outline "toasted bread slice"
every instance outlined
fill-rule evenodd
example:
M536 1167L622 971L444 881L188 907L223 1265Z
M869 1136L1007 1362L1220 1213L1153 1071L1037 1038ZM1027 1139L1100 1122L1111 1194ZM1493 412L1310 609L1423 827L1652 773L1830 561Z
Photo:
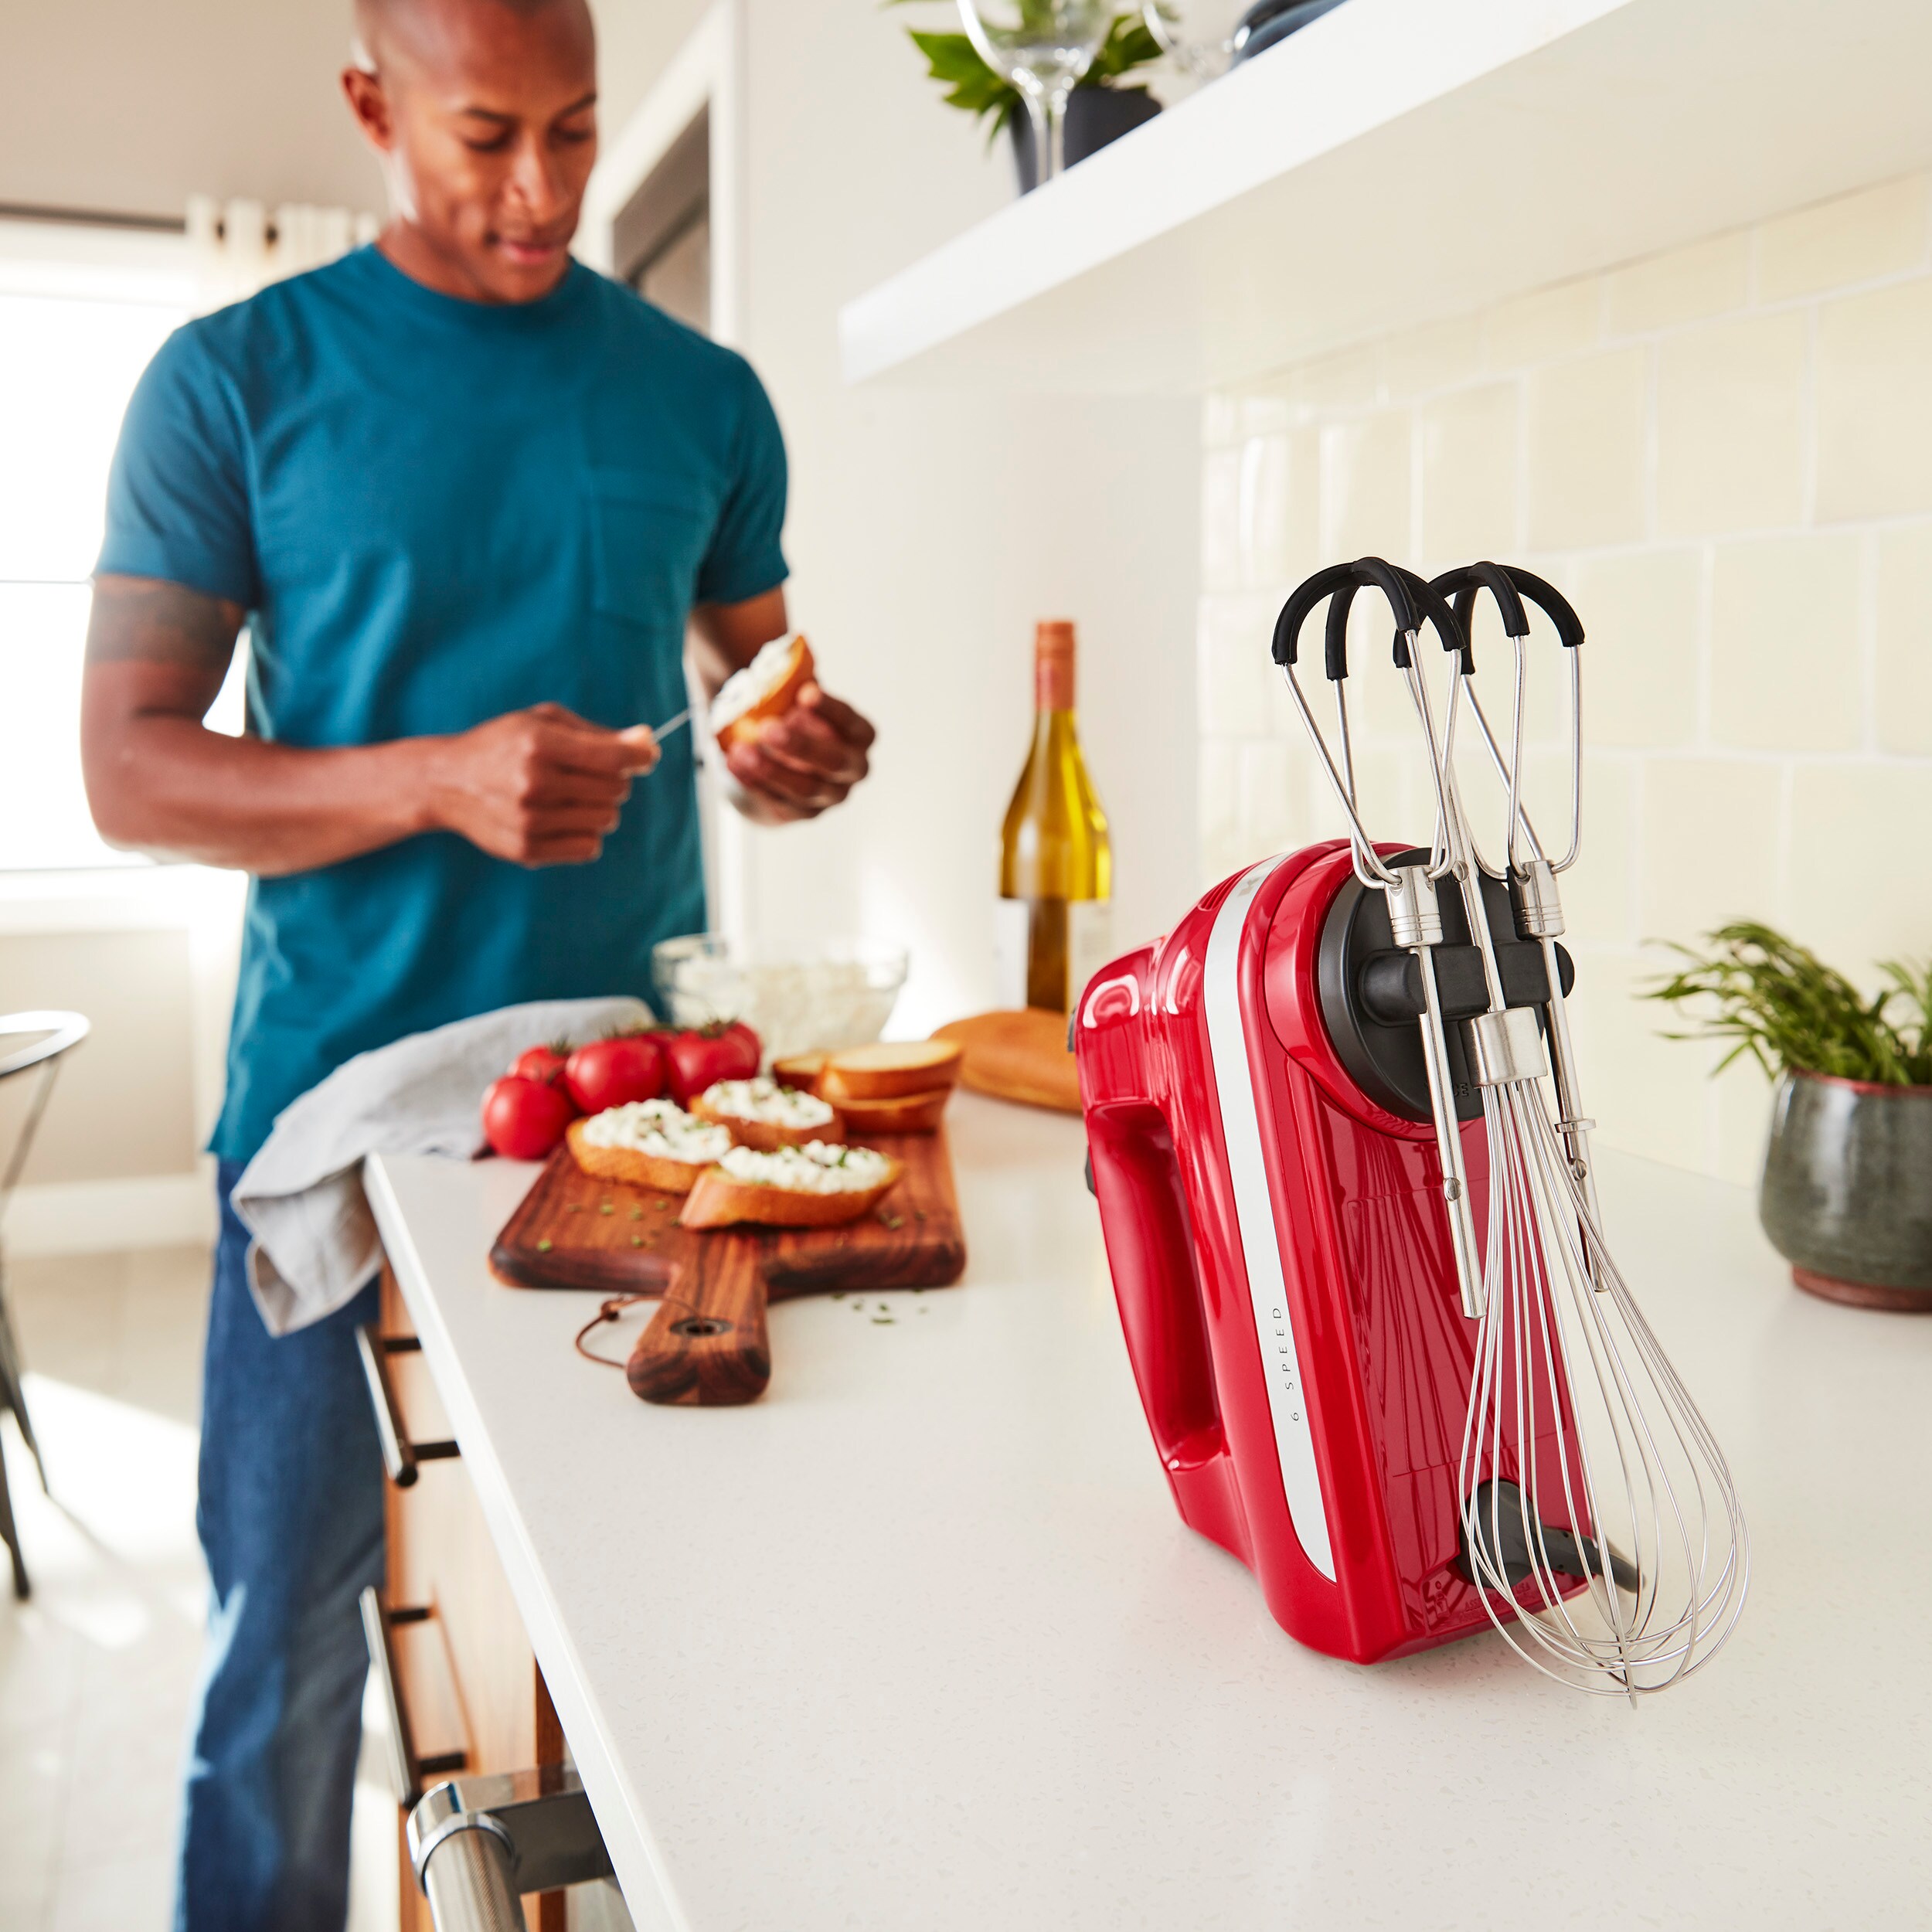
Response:
M964 1049L956 1041L935 1039L921 1042L880 1043L835 1052L826 1057L825 1079L835 1082L838 1094L855 1100L884 1100L927 1094L952 1086L958 1077Z
M828 1056L821 1051L794 1055L773 1060L771 1072L784 1085L815 1094Z
M816 666L809 646L802 633L791 638L781 674L750 706L726 723L714 725L714 736L721 750L727 752L740 743L750 742L763 735L770 723L791 709L803 686L814 677Z
M843 1139L842 1124L835 1109L830 1120L811 1127L791 1126L727 1113L709 1104L705 1095L693 1098L689 1111L698 1117L726 1128L740 1145L766 1153L787 1147L803 1147L814 1141L837 1143Z
M890 1158L886 1176L870 1188L831 1193L809 1192L738 1181L720 1166L703 1169L679 1216L680 1226L699 1231L746 1223L792 1229L845 1225L862 1218L875 1209L903 1174L903 1164Z
M666 1193L687 1194L705 1168L703 1162L685 1162L631 1148L597 1145L586 1141L583 1133L587 1121L582 1118L569 1123L565 1134L572 1156L580 1169L594 1177L623 1182Z
M952 1090L944 1087L927 1093L903 1095L878 1100L836 1097L829 1092L824 1096L835 1104L849 1131L862 1137L878 1134L931 1133L937 1129ZM828 1071L827 1083L833 1077Z

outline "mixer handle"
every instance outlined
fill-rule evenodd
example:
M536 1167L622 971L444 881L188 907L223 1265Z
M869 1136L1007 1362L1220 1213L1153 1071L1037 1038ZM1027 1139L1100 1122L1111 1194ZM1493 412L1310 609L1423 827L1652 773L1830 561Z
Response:
M1247 1536L1234 1492L1204 1309L1206 1298L1174 1131L1165 1116L1148 1101L1090 1101L1087 1113L1090 1168L1102 1214L1110 1268L1134 1376L1165 1471L1185 1519L1226 1547L1240 1554Z

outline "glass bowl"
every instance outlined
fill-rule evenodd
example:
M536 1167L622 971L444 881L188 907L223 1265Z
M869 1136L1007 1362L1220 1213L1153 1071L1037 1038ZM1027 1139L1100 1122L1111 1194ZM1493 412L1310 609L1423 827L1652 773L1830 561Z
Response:
M736 942L715 934L694 934L661 941L652 949L652 981L662 1013L675 1025L690 1026L740 1019L759 1034L767 1060L808 1052L830 1051L871 1043L879 1038L907 974L908 957L903 947L865 940L809 943Z

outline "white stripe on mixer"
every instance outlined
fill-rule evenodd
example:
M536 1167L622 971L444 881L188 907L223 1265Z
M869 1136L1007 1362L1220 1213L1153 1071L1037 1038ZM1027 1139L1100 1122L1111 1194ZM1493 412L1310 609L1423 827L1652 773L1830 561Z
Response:
M1203 985L1209 1043L1242 1249L1267 1389L1287 1504L1297 1537L1312 1565L1332 1582L1336 1573L1315 1457L1308 1405L1288 1307L1279 1241L1261 1141L1257 1100L1240 998L1239 968L1241 941L1250 912L1262 886L1282 860L1279 855L1253 868L1239 881L1216 914L1204 962Z

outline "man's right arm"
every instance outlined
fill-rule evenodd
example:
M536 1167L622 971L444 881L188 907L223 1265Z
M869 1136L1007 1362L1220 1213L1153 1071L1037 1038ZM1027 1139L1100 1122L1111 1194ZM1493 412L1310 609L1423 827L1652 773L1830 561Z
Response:
M307 749L209 731L202 722L227 672L244 614L238 605L164 580L104 574L96 582L83 689L81 754L90 803L100 834L113 845L268 876L325 866L434 829L454 832L492 855L529 866L596 859L637 776L656 763L657 748L647 727L611 732L550 704L505 715L460 733L339 748Z

